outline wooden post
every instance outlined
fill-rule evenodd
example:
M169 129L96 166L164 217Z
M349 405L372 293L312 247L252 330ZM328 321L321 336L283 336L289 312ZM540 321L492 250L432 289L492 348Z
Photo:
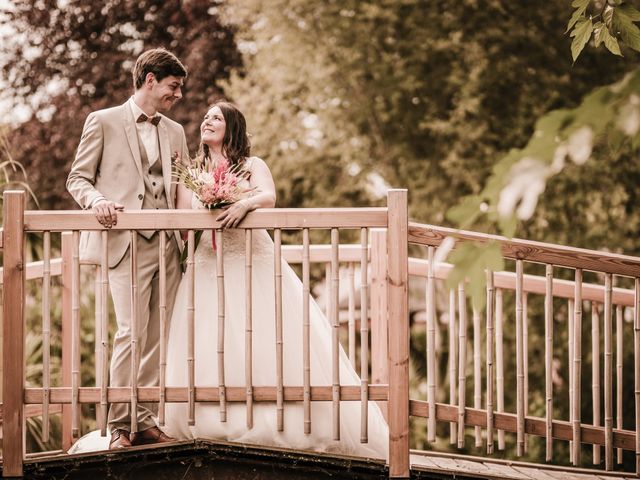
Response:
M371 229L370 233L371 251L370 259L371 271L371 354L372 384L384 384L388 383L387 337L387 231L383 229Z
M25 295L24 220L25 194L21 191L5 191L3 197L4 201L3 264L4 301L3 306L3 421L3 477L19 477L23 475L24 439L25 430L23 396L25 373L24 344L24 305Z
M390 478L409 478L410 473L409 452L409 330L408 307L408 225L407 190L394 189L388 191L388 242L387 255L388 265L389 357L389 474Z
M71 363L72 355L72 263L73 249L72 232L62 232L61 237L62 275L62 364L62 387L71 387L72 371ZM72 410L70 404L62 404L62 450L66 451L73 445L72 428Z

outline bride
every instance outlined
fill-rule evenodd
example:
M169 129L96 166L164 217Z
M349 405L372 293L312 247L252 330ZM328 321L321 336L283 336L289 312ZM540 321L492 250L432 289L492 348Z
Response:
M283 432L277 430L276 405L272 402L256 402L253 406L253 426L247 427L247 408L244 402L227 403L226 421L220 421L219 403L195 403L195 425L189 425L187 403L166 403L165 432L177 439L204 438L251 444L319 451L386 459L388 455L388 427L376 403L369 402L368 443L360 443L360 401L342 401L340 407L340 441L333 440L332 421L332 403L313 401L311 405L311 434L305 434L302 402L284 402ZM224 348L225 386L245 387L245 231L235 228L250 210L275 206L275 187L269 168L261 158L251 156L244 115L233 105L226 102L217 102L207 112L201 125L200 157L214 165L220 162L242 167L248 173L246 181L252 195L229 206L217 217L223 229L222 241L225 300ZM252 386L276 386L276 344L273 243L266 230L255 230L252 236L252 277L253 345ZM195 386L218 387L218 315L216 251L211 231L204 231L195 253ZM292 269L282 261L283 386L303 386L302 284ZM178 289L168 337L166 387L186 387L188 383L187 276L184 276ZM310 377L312 386L328 386L332 385L331 356L331 328L321 309L310 299ZM360 380L344 352L340 347L340 385L360 385ZM177 195L177 208L204 208L190 190L180 183Z
M369 443L360 443L360 402L344 401L340 405L341 418L340 441L332 440L332 404L328 402L311 402L311 434L304 434L303 406L301 402L286 402L284 406L284 431L278 432L275 403L255 403L253 407L253 427L247 428L245 402L235 402L227 404L227 421L221 423L218 403L195 404L195 425L188 426L188 406L184 403L166 404L166 432L177 438L209 438L244 443L326 451L381 458L387 458L388 433L386 424L376 404L369 402ZM245 387L245 231L235 228L250 210L275 206L275 186L269 169L262 159L249 156L249 144L244 116L234 105L219 101L209 109L201 125L201 154L213 164L227 162L234 166L240 163L250 175L248 181L253 195L230 206L217 217L224 229L222 250L224 262L225 312L224 347L225 385ZM253 231L252 241L253 386L276 386L276 345L273 243L265 230ZM218 360L216 352L218 330L216 318L218 309L216 255L209 230L203 234L195 254L195 386L218 386ZM303 385L302 350L302 284L292 269L282 261L283 381L285 386L299 386ZM187 282L185 277L179 286L168 340L166 386L187 386ZM327 386L332 384L331 359L331 327L319 307L311 300L310 313L310 348L311 386ZM360 380L340 348L340 376L342 385L360 385ZM199 201L182 184L178 190L178 208L199 208Z

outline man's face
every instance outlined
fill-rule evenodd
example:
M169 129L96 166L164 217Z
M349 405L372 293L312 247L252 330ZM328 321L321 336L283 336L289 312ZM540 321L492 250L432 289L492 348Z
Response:
M154 78L151 90L151 96L157 111L169 111L172 107L182 96L181 89L185 80L182 77L168 76L159 81Z

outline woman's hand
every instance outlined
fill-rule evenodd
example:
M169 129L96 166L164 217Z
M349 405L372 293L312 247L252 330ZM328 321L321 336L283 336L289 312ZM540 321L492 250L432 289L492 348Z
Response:
M223 229L230 228L236 228L242 220L251 209L250 203L248 199L246 199L234 203L224 209L224 211L215 219L218 221L222 221L221 226Z

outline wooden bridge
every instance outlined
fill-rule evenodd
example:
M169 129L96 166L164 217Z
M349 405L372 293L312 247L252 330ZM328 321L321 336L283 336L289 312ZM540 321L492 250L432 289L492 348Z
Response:
M274 259L300 265L305 296L309 295L313 264L326 264L328 296L327 316L333 328L332 352L337 353L341 329L347 351L363 382L360 386L341 385L335 374L333 385L311 385L307 374L302 385L284 385L280 374L272 387L224 386L224 371L218 388L196 385L191 380L187 388L166 387L163 380L165 358L161 352L159 387L107 387L109 324L106 232L88 211L25 211L24 192L4 193L4 229L0 238L3 254L2 472L4 476L76 477L157 460L168 473L190 464L192 479L195 471L224 474L222 463L231 462L237 472L280 457L278 472L250 478L294 478L302 472L310 478L325 478L329 473L354 478L635 478L640 464L640 258L408 223L406 190L390 190L385 208L307 209L265 209L250 213L240 226L248 232L264 228L274 232ZM333 426L339 429L339 403L377 401L386 409L389 428L389 457L386 465L370 460L201 440L101 454L67 455L66 450L81 433L90 414L101 431L106 429L106 412L109 402L157 402L161 418L166 402L185 402L192 409L197 402L243 402L249 410L254 401L274 402L274 408L285 408L288 402L302 402L307 412L312 402L325 401L334 404ZM445 283L452 266L436 260L436 250L447 236L459 242L498 242L511 271L487 272L486 305L482 311L468 307L464 282L452 289ZM148 211L120 213L117 230L163 230L217 229L213 215L195 211ZM81 381L80 323L89 321L95 326L94 385ZM79 231L102 230L102 265L81 266L79 259ZM42 342L42 359L35 365L26 363L27 333ZM48 451L26 446L46 443L58 433L50 430L54 417L59 417L61 451ZM343 325L339 307L341 265L349 272L346 289L349 300ZM42 242L42 259L30 262L26 238ZM425 434L427 451L410 450L410 432ZM411 333L425 332L425 348L419 352L409 350ZM410 368L410 358L422 358L426 364L426 381ZM318 245L310 240L319 230L330 231L331 245ZM529 377L544 378L544 391L529 389ZM302 237L302 245L282 245L283 232L292 238ZM28 369L42 370L37 384L27 380ZM26 418L39 419L41 431L28 430ZM544 441L540 456L530 452L538 437ZM340 232L351 239L360 238L357 244L340 245ZM96 304L90 315L81 302L89 296ZM97 280L88 286L81 280L89 274ZM306 306L301 323L309 325ZM366 440L366 413L361 419ZM529 462L500 459L516 456Z

